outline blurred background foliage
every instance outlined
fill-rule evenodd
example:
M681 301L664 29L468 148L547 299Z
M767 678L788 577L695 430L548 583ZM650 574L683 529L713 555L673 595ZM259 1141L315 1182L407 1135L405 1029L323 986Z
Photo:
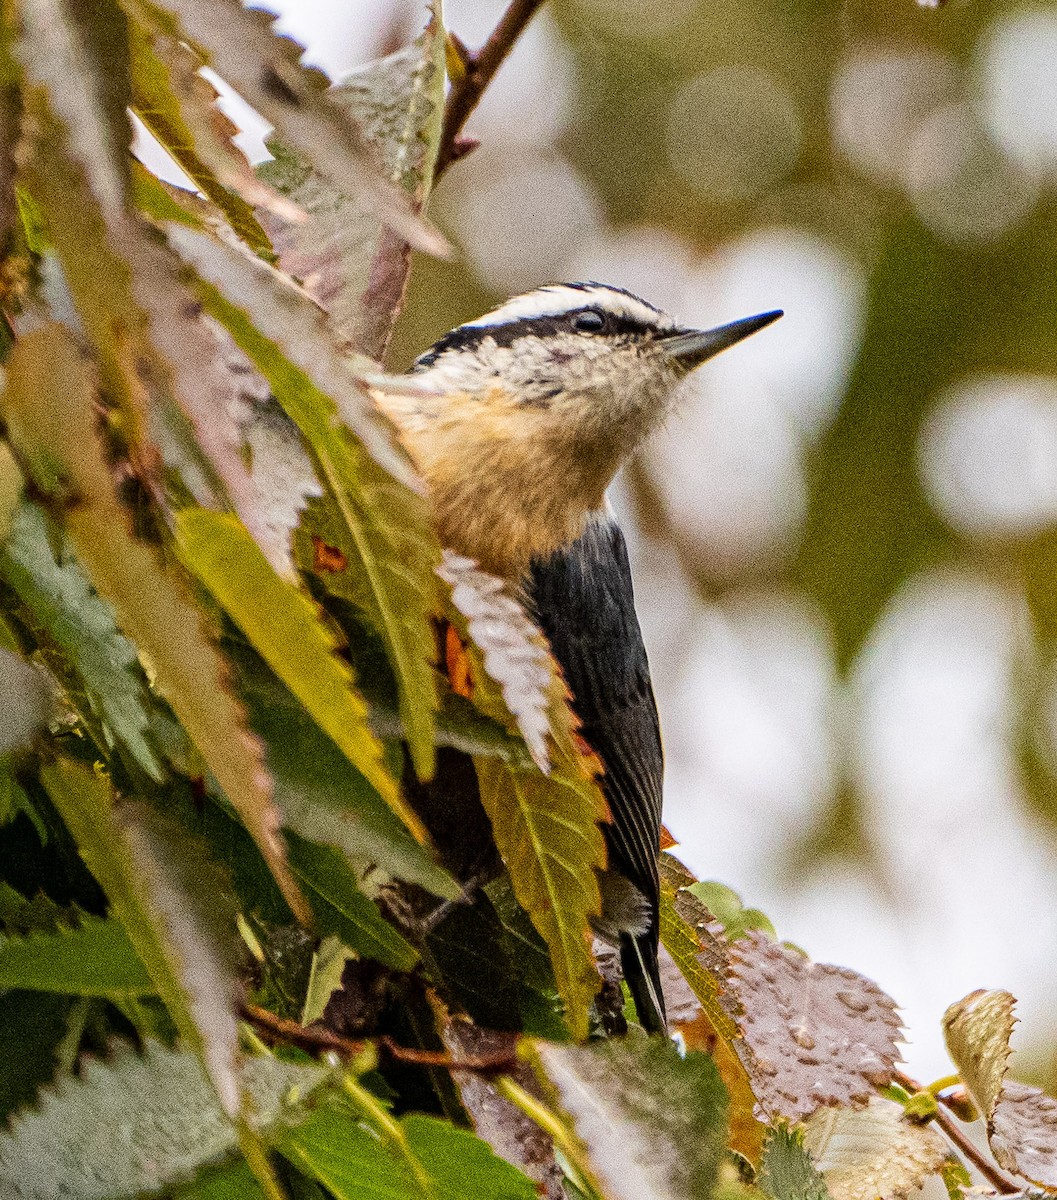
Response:
M916 1072L944 1071L938 1017L949 1002L976 986L1006 986L1021 998L1021 1070L1053 1086L1057 1037L1050 997L1057 981L1057 294L1057 8L1007 0L954 0L939 9L904 0L552 0L519 45L469 127L483 145L448 174L430 211L461 249L459 261L419 260L390 362L401 367L443 331L509 293L561 278L595 278L626 286L701 326L782 305L785 321L702 371L678 416L617 485L613 498L633 536L635 573L669 754L666 818L690 866L737 889L816 959L845 962L873 976L900 1001L915 1039L907 1058ZM335 78L414 32L418 7L378 0L289 2L284 25ZM494 0L448 0L447 23L471 47L483 41L504 6Z

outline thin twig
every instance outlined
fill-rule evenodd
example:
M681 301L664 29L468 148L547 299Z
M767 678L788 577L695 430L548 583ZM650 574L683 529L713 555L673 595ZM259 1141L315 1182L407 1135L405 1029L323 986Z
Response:
M460 136L469 117L477 106L488 86L532 17L545 0L511 0L509 6L483 47L478 52L469 52L455 42L464 69L462 76L453 82L446 102L442 131L435 170L435 178L439 178L451 163L463 155L472 145L460 144Z
M1022 1187L1004 1174L994 1161L981 1151L962 1129L960 1123L947 1108L942 1096L936 1095L938 1106L935 1118L936 1122L955 1146L1000 1194L1015 1194L1022 1191ZM923 1092L922 1085L897 1069L892 1076L901 1087L912 1093Z
M311 1053L332 1052L347 1060L355 1057L371 1044L387 1053L392 1059L409 1064L476 1073L493 1074L510 1070L517 1064L516 1054L510 1050L480 1056L457 1057L445 1052L400 1046L385 1035L378 1038L358 1040L349 1039L317 1026L304 1026L255 1005L242 1005L241 1015L252 1027L272 1040L292 1045Z

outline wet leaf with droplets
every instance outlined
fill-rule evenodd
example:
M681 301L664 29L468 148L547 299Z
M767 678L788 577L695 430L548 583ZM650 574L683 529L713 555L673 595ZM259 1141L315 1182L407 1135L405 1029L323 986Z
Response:
M891 1081L901 1029L894 1002L877 985L850 969L816 963L752 930L730 946L731 969L727 1001L741 1028L743 1038L735 1044L751 1078L761 1111L771 1117L800 1121L823 1106L865 1106L877 1090Z

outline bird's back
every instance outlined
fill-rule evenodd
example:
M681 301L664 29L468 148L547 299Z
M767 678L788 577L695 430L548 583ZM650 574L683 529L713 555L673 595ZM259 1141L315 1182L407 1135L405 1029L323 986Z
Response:
M659 879L658 863L663 773L663 759L657 711L651 684L647 657L635 609L632 579L624 536L613 518L601 514L591 519L581 537L545 560L534 562L527 587L534 616L547 636L571 692L574 709L582 724L581 733L605 767L602 782L612 821L604 827L611 870L630 882L641 896L637 912L612 912L620 901L616 879L603 880L610 925L624 931L620 939L624 971L643 1026L654 1031L664 1030L664 1011L657 968Z

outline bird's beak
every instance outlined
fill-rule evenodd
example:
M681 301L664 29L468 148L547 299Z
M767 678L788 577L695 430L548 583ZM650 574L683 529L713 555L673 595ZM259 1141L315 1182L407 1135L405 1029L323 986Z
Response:
M664 338L661 344L665 356L685 371L690 371L717 354L774 322L783 315L782 310L775 310L735 321L706 331L679 331Z

